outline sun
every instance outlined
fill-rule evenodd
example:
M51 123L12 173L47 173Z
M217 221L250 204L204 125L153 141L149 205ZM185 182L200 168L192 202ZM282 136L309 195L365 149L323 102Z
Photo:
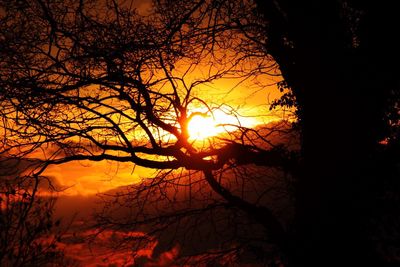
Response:
M208 139L217 136L222 135L236 131L241 127L252 128L259 124L266 123L259 118L252 116L243 116L229 108L221 109L215 109L211 111L210 109L192 109L190 114L197 114L192 116L187 126L188 134L190 140L197 140L199 141Z
M213 117L209 115L196 115L191 118L191 119L188 124L188 129L189 137L192 139L204 139L217 135L221 132L221 127L218 127L217 123Z
M252 127L258 123L255 119L251 118L242 117L217 109L212 112L208 111L195 111L202 115L196 115L191 118L188 124L188 130L189 138L193 140L202 140L216 136L225 133L235 131L237 130L239 126Z

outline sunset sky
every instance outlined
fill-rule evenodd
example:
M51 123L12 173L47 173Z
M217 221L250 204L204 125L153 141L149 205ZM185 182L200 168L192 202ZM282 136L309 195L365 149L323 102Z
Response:
M326 0L320 1L251 0L0 0L0 266L27 267L120 267L230 266L247 267L338 267L399 267L400 235L400 77L394 63L400 60L399 44L393 37L399 26L398 8L393 1Z
M237 129L233 126L224 126L224 124L236 125L251 128L284 118L289 120L294 118L290 111L284 113L280 110L270 110L270 103L281 95L275 84L282 79L276 69L276 73L257 75L251 79L233 78L224 78L218 79L209 84L201 85L191 94L204 100L211 109L215 108L212 115L203 104L195 106L191 112L205 112L208 116L195 116L193 122L189 124L189 130L192 134L191 139L203 144L207 138ZM99 162L86 162L72 162L61 165L51 166L46 170L45 174L54 178L57 186L64 191L59 194L74 195L92 195L110 190L117 187L139 182L145 178L151 178L157 171L133 165L132 163L110 162L103 161ZM197 66L188 80L203 76L201 66Z
M57 220L61 219L62 239L56 239L56 247L63 250L67 259L81 266L121 266L143 261L142 266L169 266L180 253L197 253L190 242L185 247L177 242L170 247L170 228L160 239L151 239L146 247L138 249L139 254L133 260L132 247L138 243L124 243L126 238L143 237L145 229L136 230L112 228L106 230L92 216L111 213L107 219L119 221L140 211L141 194L131 195L129 190L140 190L160 180L166 182L165 191L151 192L143 200L150 205L143 208L143 214L154 216L180 208L185 212L186 207L203 209L207 213L210 205L220 209L221 198L210 187L202 175L201 164L216 165L220 184L230 189L234 193L258 202L266 200L264 187L278 176L279 172L259 172L259 167L231 170L229 164L235 165L231 156L241 158L232 146L242 139L244 151L253 156L263 149L247 149L246 144L255 146L261 143L271 149L271 143L263 138L259 127L284 119L290 121L296 119L291 110L279 109L270 110L270 104L282 95L276 86L282 79L276 62L262 52L247 56L246 52L234 50L245 38L238 30L231 36L221 35L221 46L208 53L209 45L198 45L197 35L193 36L183 30L189 40L186 48L173 41L170 47L156 37L170 38L153 29L172 30L172 26L156 20L152 22L153 11L149 0L123 2L122 7L132 6L138 10L137 23L124 28L122 23L131 23L128 18L121 23L118 16L104 17L104 11L99 12L100 20L115 19L91 30L84 29L87 40L80 41L81 36L71 38L70 33L61 31L53 38L50 10L37 20L50 24L49 28L37 27L32 32L33 22L22 23L26 36L25 44L33 50L16 54L26 58L29 72L18 71L25 66L25 60L19 60L21 66L12 64L13 58L5 63L11 66L9 76L21 80L10 85L4 113L6 117L3 130L11 149L7 151L9 157L25 154L26 162L35 161L20 175L35 176L38 171L42 180L37 193L38 198L58 197L51 215ZM222 237L210 235L211 243L200 243L201 250L216 246L234 231L234 223L247 224L249 219L239 216L232 219L220 216L223 212L210 216L220 223ZM147 168L134 164L134 156L143 163L168 164L178 162L181 167L171 167L172 171L157 167ZM76 156L101 157L105 154L118 160L68 160ZM195 219L195 223L205 220L201 227L205 233L212 231L212 220L203 217ZM15 84L24 84L27 75L27 90L17 96L13 90ZM78 14L56 17L68 27L79 20L67 21ZM261 228L249 225L244 231L248 235L256 237ZM44 37L38 45L32 45L31 32ZM44 7L41 1L29 12L37 12ZM193 238L202 239L204 234L199 231L193 234ZM132 43L126 44L121 34L127 34L127 39L132 38ZM83 46L82 51L71 45L74 41ZM16 20L11 18L10 23L20 23L18 15ZM161 43L154 50L154 39ZM134 223L141 220L128 218L128 222ZM106 3L99 1L94 7L100 7ZM46 166L43 173L37 166ZM136 28L144 27L145 34ZM205 18L198 28L205 26ZM13 47L21 45L17 39ZM159 20L163 13L153 17ZM241 185L242 176L247 181ZM115 10L108 6L110 14ZM258 130L247 132L245 128ZM179 237L184 243L187 237ZM122 246L113 249L109 245ZM95 233L98 238L90 240ZM131 152L138 147L140 152ZM48 160L54 163L47 166ZM269 136L269 129L264 129ZM15 165L22 170L22 165Z

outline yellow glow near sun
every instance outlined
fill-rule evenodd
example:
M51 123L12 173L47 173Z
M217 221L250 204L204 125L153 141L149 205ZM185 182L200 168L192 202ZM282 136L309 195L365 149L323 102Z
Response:
M188 130L190 138L197 139L202 139L213 136L217 135L219 130L216 124L217 124L215 120L210 116L205 116L197 115L192 118L188 124Z
M192 117L188 124L188 130L190 139L197 139L199 140L208 138L214 136L216 136L222 133L236 130L238 125L249 127L253 126L257 123L255 120L248 118L238 118L233 115L226 114L226 113L220 110L215 110L212 116L209 112L205 115L196 115Z

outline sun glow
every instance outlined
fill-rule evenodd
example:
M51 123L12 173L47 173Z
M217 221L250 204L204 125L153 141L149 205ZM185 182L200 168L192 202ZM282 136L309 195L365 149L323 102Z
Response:
M188 130L190 138L197 139L202 139L217 135L219 132L219 130L216 122L215 119L208 115L195 115L190 121L188 124Z
M223 133L237 130L238 126L250 127L257 124L255 120L248 118L240 118L233 115L228 114L220 110L216 110L212 114L208 113L204 113L201 115L196 115L192 117L188 124L188 131L190 138L196 140L200 140L216 136Z

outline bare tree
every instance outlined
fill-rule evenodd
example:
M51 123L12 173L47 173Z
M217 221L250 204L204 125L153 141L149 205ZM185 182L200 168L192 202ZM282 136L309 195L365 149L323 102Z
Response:
M53 210L55 201L55 197L51 195L49 190L48 196L38 197L38 191L44 188L47 180L45 177L31 176L29 174L33 167L39 163L35 160L10 158L1 158L0 163L1 170L0 177L0 249L0 262L2 266L63 266L63 253L57 246L57 242L60 240L62 233L60 226L60 220L53 219Z
M254 5L245 1L157 1L150 16L141 14L129 2L107 1L39 1L1 2L1 26L0 97L2 108L2 151L11 157L40 157L42 161L32 175L39 178L50 165L82 160L127 162L160 171L155 178L129 188L127 193L117 196L131 212L128 218L107 209L100 216L100 226L128 230L141 230L147 233L141 240L152 243L152 237L157 236L160 240L174 229L179 230L182 223L189 226L173 236L167 236L166 240L187 240L210 230L211 242L218 244L209 252L205 246L187 253L201 255L200 259L220 258L240 252L243 247L254 241L272 245L285 252L288 248L286 229L277 215L278 204L267 200L274 185L287 198L290 173L295 167L295 155L277 136L280 132L292 141L289 122L252 130L238 125L225 125L237 129L220 137L211 138L206 146L190 139L188 124L195 115L210 115L218 107L207 103L196 94L196 88L222 78L235 79L239 82L261 74L278 75L277 64L262 51L263 21L254 16ZM149 243L136 243L137 249ZM201 229L201 220L207 221ZM200 68L202 75L195 74ZM288 180L280 179L286 175Z

